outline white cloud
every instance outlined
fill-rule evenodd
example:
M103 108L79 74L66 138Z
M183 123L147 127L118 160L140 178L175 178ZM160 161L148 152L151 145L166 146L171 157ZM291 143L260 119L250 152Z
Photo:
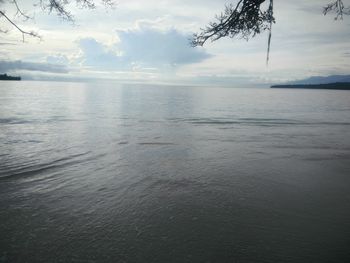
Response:
M157 66L170 65L174 66L186 64L198 63L210 57L210 55L201 48L192 48L189 43L190 34L185 34L175 29L170 29L162 31L151 27L147 25L142 25L138 24L138 27L130 30L123 31L119 30L117 31L120 41L117 45L117 47L122 53L126 57L131 61L152 66Z
M62 65L68 65L69 63L69 58L68 60L67 56L60 54L56 54L58 55L50 55L46 57L46 59L47 63L51 64Z
M112 48L112 47L104 45L93 38L84 38L77 41L81 52L79 56L77 61L82 65L89 68L92 68L108 70L119 70L122 64L121 60Z
M189 45L189 35L181 32L173 28L164 30L152 26L152 23L143 21L142 23L138 22L136 27L126 30L117 30L118 42L108 45L102 43L93 38L84 38L79 40L78 43L80 50L80 54L78 60L85 67L111 71L115 70L150 69L150 68L159 70L170 69L174 69L183 65L197 63L201 62L210 57L212 57L202 48L194 48Z

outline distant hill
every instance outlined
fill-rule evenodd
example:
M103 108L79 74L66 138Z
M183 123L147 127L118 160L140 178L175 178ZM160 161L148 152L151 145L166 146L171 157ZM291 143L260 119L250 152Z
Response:
M271 86L271 88L282 88L305 89L323 89L346 90L350 90L350 75L332 75L330 76L315 76L301 80L293 81L288 82Z
M272 88L278 88L297 89L321 89L340 90L350 90L350 82L337 82L337 83L317 84L302 84L282 85L276 85L270 87Z
M288 82L283 84L290 85L308 85L323 84L336 83L340 83L345 82L350 83L350 75L333 75L329 76L314 76L306 79Z

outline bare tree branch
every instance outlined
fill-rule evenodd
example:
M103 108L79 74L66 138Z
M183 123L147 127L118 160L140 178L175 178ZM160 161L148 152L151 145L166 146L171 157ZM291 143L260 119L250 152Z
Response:
M49 14L54 13L63 19L74 23L74 17L67 7L71 3L75 2L78 8L95 9L97 0L32 0L34 6L38 6L44 11L48 12ZM3 10L0 11L0 19L2 17L18 31L22 34L22 40L24 41L25 34L32 37L40 37L37 32L31 31L27 31L21 28L16 21L16 18L21 17L26 21L33 18L21 9L18 3L18 0L0 0L0 3L8 3L13 5L16 13L13 15L7 15L5 11ZM114 8L115 0L98 0L107 8ZM0 33L6 33L9 31L4 29L0 29Z
M226 6L224 12L218 16L216 16L216 21L210 23L207 27L200 29L199 33L193 35L191 42L191 46L203 46L209 39L213 42L222 38L225 37L235 38L236 37L248 40L265 31L269 32L267 48L267 56L266 61L268 65L270 54L272 34L272 26L275 21L274 15L273 0L237 0L237 4L230 4ZM350 7L345 7L342 0L334 0L325 7L323 13L325 15L329 13L335 13L336 15L335 19L342 19L344 15L350 15ZM266 10L263 4L266 2L270 2Z
M324 15L326 15L329 13L335 13L335 20L342 19L344 15L350 15L350 6L346 8L342 0L337 0L333 2L324 7L323 12Z
M0 15L3 17L11 24L20 32L21 32L22 36L23 43L25 39L25 35L28 35L34 37L40 38L40 37L36 32L32 31L26 31L21 28L4 13L4 12L0 10Z
M226 36L232 38L238 36L247 40L251 37L253 37L257 34L268 29L270 24L274 22L274 18L271 12L270 8L266 10L261 10L261 4L266 0L239 0L236 5L231 4L227 5L224 12L218 16L216 16L216 22L211 22L206 28L202 29L200 33L193 36L192 43L193 46L203 46L208 40L215 41Z
M20 15L20 16L24 17L25 20L28 20L32 18L30 17L21 10L18 5L17 0L12 0L12 2L15 6L17 10L16 13L16 15Z
M47 11L48 9L48 13L52 13L55 12L57 16L58 16L65 20L70 21L74 21L73 16L65 7L68 3L68 1L64 0L40 0L40 5L42 9L42 10Z
M239 37L248 40L264 31L268 30L269 32L267 56L266 60L268 64L270 50L272 25L275 21L273 14L273 0L269 0L270 4L266 10L262 10L261 5L267 0L239 0L236 5L231 4L226 6L224 13L216 17L217 21L211 23L198 34L194 34L191 44L194 46L202 46L210 39L212 42L224 37L231 37L229 38Z
M267 51L266 64L267 65L268 65L270 57L271 40L272 36L272 23L274 22L273 13L273 0L271 0L270 3L269 7L269 11L268 12L271 16L270 22L268 30L269 30L268 45Z
M72 22L74 22L74 17L71 12L67 9L67 5L73 2L77 4L78 8L89 9L95 9L96 7L96 3L95 5L96 0L40 0L40 5L43 11L49 10L47 12L51 13L55 12L57 16L61 17L65 20ZM101 3L107 8L114 8L115 3L114 0L100 0Z

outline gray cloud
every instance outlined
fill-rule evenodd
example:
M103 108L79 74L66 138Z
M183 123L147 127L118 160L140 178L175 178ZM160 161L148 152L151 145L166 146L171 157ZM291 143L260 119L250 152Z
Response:
M161 65L163 64L178 65L188 64L200 62L210 57L211 56L202 49L190 47L189 42L190 36L182 33L175 29L171 29L166 31L162 31L149 27L140 25L140 28L124 31L117 31L119 37L122 42L117 46L130 61L137 61L153 65Z
M56 54L58 55L54 55L48 56L46 57L46 61L48 64L55 65L65 65L69 64L69 58L68 60L67 56L60 54Z
M86 38L78 40L78 44L82 52L82 56L79 59L82 64L86 66L94 68L109 69L120 69L123 65L123 58L116 53L112 48L104 45L93 38Z
M68 73L68 70L66 66L62 65L58 65L47 63L38 63L17 61L1 61L0 59L0 72L5 72L26 71L37 71L41 72L58 73Z
M189 36L175 29L161 30L151 27L146 23L136 28L124 31L118 30L117 34L120 41L112 46L107 46L99 42L93 38L86 38L78 40L78 44L82 53L79 61L85 66L103 69L126 70L134 67L149 68L154 68L173 67L200 62L212 56L207 53L201 48L192 48L189 44Z

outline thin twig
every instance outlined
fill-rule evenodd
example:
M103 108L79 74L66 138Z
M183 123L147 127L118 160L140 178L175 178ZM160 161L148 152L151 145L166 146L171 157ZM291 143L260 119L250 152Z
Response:
M25 18L25 20L28 20L32 18L30 17L23 12L19 7L17 1L18 0L12 0L12 1L16 7L17 11L16 10L16 15L19 14Z
M40 36L36 33L32 31L30 32L26 31L21 28L7 16L4 12L0 10L0 15L2 16L11 24L20 32L22 33L22 39L24 43L25 34L26 35L28 35L34 37L40 38Z

